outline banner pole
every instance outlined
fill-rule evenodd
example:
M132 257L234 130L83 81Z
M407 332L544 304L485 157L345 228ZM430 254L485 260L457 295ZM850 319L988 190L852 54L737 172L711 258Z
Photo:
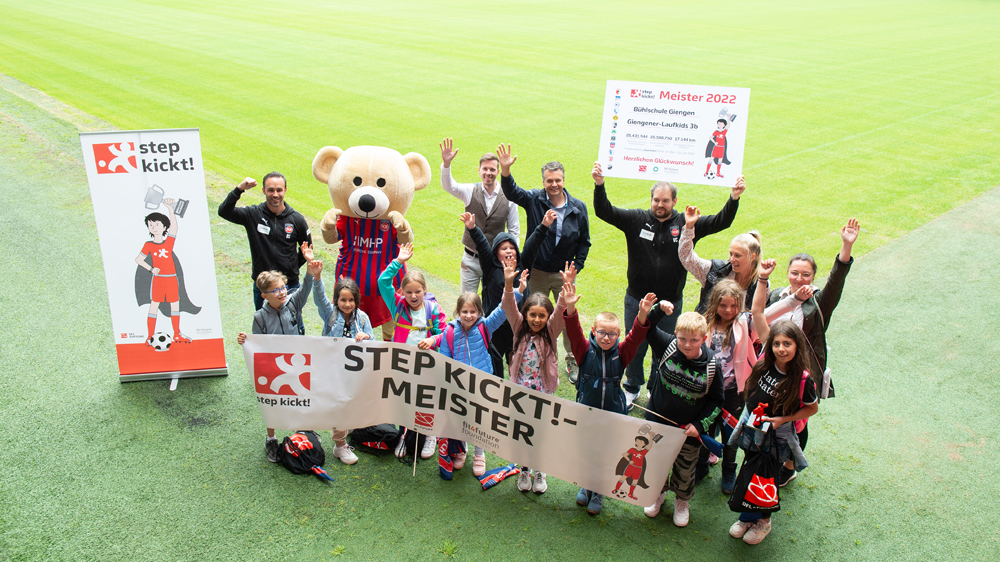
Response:
M680 425L670 419L655 412L638 405L633 402L632 406L644 411L650 413L659 417L676 426Z
M417 457L419 453L416 450L416 446L419 441L419 439L415 439L415 449L413 453L414 455L412 477L415 477L415 472L417 461ZM419 438L419 434L417 434L418 436Z

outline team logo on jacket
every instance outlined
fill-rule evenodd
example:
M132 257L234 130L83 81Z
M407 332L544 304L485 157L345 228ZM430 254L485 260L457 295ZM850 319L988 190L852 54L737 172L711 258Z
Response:
M309 394L310 386L310 368L311 358L310 354L290 353L255 353L253 358L256 393L263 394L301 396Z
M105 143L92 145L98 174L121 173L127 173L137 171L137 165L135 147L133 143L126 142L120 143Z
M434 413L425 412L421 412L417 411L419 412L415 412L414 425L420 428L432 429L434 421Z
M291 234L293 231L293 224L288 223L288 224L285 225L285 231L287 234Z
M679 234L679 228L675 226L671 228L671 234L672 236L677 237Z

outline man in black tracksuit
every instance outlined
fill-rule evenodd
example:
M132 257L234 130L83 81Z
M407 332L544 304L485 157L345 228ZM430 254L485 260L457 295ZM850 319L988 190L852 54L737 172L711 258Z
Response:
M254 282L260 272L270 270L279 271L286 276L288 289L290 293L299 287L299 270L306 260L300 249L302 242L312 243L310 230L304 217L283 201L286 191L286 180L282 174L273 171L263 178L263 190L267 200L263 203L237 208L236 205L243 192L256 186L257 182L252 178L246 178L227 196L218 209L219 216L230 222L244 226L249 241L252 263L252 278ZM259 289L253 284L255 311L260 309L264 301ZM298 321L300 333L304 333L300 314Z
M669 182L658 182L651 187L651 209L622 209L612 206L605 190L603 173L599 163L595 163L592 175L595 181L594 208L597 217L625 233L628 259L627 279L628 283L624 300L625 325L630 327L638 313L638 303L649 292L655 293L660 300L668 300L674 304L674 312L660 321L657 326L666 333L673 333L677 318L682 311L684 289L687 273L678 257L678 246L681 230L685 225L684 214L673 210L677 200L676 187ZM739 198L746 187L741 176L732 190L731 197L717 215L701 216L695 224L695 243L702 237L722 231L732 224L739 207ZM645 381L643 363L648 345L643 343L626 369L626 380L623 386L630 406ZM657 364L659 358L654 355L653 365Z

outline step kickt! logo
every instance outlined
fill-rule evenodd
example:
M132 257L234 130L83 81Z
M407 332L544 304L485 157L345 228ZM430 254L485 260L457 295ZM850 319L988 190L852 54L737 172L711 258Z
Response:
M310 374L311 355L305 354L291 353L287 354L265 353L254 353L254 381L256 392L260 394L299 396L309 395L310 385Z
M128 173L137 171L136 149L134 144L129 142L123 142L121 143L111 143L93 144L93 150L98 174L121 173Z

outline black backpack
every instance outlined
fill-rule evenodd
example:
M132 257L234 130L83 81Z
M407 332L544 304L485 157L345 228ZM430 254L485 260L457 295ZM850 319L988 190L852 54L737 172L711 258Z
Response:
M377 425L352 430L350 438L351 445L357 450L380 456L387 453L392 453L398 444L399 439L402 432L395 425L389 424L379 424Z
M321 467L325 460L325 454L318 434L312 430L297 432L285 438L279 448L278 457L279 462L293 474L304 474L311 473L322 479L331 481L334 479Z

